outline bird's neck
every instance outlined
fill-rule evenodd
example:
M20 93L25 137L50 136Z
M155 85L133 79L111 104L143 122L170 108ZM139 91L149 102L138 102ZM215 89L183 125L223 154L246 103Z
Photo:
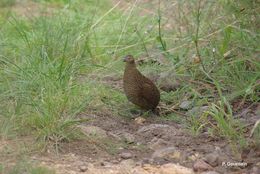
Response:
M136 66L135 63L127 63L125 69L127 71L129 71L136 70Z
M137 68L136 67L135 63L127 63L125 69L124 74L128 77L126 78L135 77L138 72ZM128 75L131 74L131 76Z

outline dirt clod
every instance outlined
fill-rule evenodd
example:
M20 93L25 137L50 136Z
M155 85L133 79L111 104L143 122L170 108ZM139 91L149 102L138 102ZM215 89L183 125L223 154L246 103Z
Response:
M166 143L168 142L160 138L154 137L149 144L149 148L155 150L162 148L166 146L167 146L168 143Z
M168 147L166 148L160 149L155 151L152 155L152 158L162 158L168 156L170 156L177 152L176 148L174 147Z
M80 172L84 172L88 170L87 166L85 165L81 165L79 168Z
M208 171L213 169L212 166L211 166L207 163L202 160L198 160L194 163L193 168L193 169L195 172L199 172Z
M120 157L123 159L129 159L133 157L132 153L128 152L124 152L120 154Z
M135 139L134 135L130 134L130 133L125 132L121 134L121 137L126 143L131 144L135 142Z

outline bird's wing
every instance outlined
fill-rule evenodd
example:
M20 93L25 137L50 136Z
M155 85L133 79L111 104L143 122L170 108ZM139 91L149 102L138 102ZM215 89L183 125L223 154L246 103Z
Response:
M155 86L149 81L145 82L142 85L141 91L141 95L144 99L147 104L148 102L148 105L150 105L154 106L158 104L157 102L158 100L158 91L157 91Z

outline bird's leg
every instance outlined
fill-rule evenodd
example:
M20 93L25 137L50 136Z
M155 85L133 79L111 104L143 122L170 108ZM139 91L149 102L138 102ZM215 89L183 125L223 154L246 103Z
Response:
M143 110L139 108L138 109L134 109L134 108L130 110L131 114L134 114L131 116L135 118L138 117L149 117L150 116L152 112L150 110L146 111L148 110Z
M159 112L153 110L149 110L147 111L143 111L143 114L140 116L147 117L152 117L150 116L155 117L159 115Z
M135 108L131 108L130 110L130 114L131 113L133 118L135 118L143 115L145 113L143 111Z

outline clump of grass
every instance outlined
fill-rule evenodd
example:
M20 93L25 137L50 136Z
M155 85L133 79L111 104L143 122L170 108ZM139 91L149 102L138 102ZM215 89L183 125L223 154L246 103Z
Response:
M196 137L196 136L200 135L209 123L208 119L206 118L208 118L208 114L205 112L201 113L197 113L197 112L190 115L190 117L186 122L188 131L194 136Z
M213 128L216 136L224 137L229 141L236 147L242 148L247 146L245 138L243 135L243 131L241 123L237 120L234 119L232 113L229 112L232 110L226 111L226 107L222 104L218 105L212 104L211 108L210 109L207 113L211 116L216 123L211 123L211 125ZM237 143L239 144L234 144Z
M14 38L9 37L16 50L6 50L6 54L1 57L3 64L1 74L3 75L1 81L3 85L1 89L3 91L1 97L5 108L13 108L2 113L6 123L9 121L10 125L16 125L12 127L23 132L24 131L35 130L38 137L44 140L55 139L55 141L62 141L70 138L74 131L73 126L81 122L75 116L86 107L91 99L91 96L88 95L89 91L88 87L81 86L77 81L77 76L83 68L88 62L87 58L82 58L80 54L81 50L77 49L78 44L83 45L81 40L77 41L78 33L77 28L70 28L73 24L74 20L67 21L67 19L58 17L56 20L49 18L41 19L37 19L31 23L24 21L19 21L14 17L9 27L14 34ZM7 123L4 130L8 130Z
M0 137L10 137L11 134L34 134L38 140L45 142L52 141L56 144L62 141L69 140L78 135L76 125L85 120L77 119L77 115L85 109L95 109L96 105L91 106L95 101L111 110L112 112L117 113L118 104L123 102L122 94L117 91L104 87L97 91L89 79L82 81L82 74L86 76L94 71L98 72L110 67L111 62L111 54L108 54L109 50L116 50L117 54L125 54L125 45L129 45L135 42L139 38L135 35L132 40L125 39L133 34L131 28L127 28L127 31L123 32L119 41L117 34L121 31L120 13L114 11L114 7L110 7L107 2L89 2L73 1L68 4L65 9L55 11L54 16L39 16L29 20L24 18L12 16L1 29L3 35L0 35L1 39L0 71L1 111L0 117L1 121ZM80 6L85 9L84 13L80 12L75 9ZM129 22L135 21L129 15ZM115 20L115 24L110 22L111 18ZM106 19L108 14L111 14L110 18ZM137 44L134 47L140 50ZM110 47L107 47L107 45L115 45ZM121 67L116 64L117 68ZM114 97L110 96L114 93ZM119 45L115 44L117 41Z
M190 38L188 41L192 40L194 45L186 53L186 57L190 58L194 56L199 59L191 60L187 59L183 61L189 75L197 81L215 86L212 90L206 89L200 94L202 97L209 92L214 98L213 103L209 103L211 110L207 113L211 115L217 124L216 128L221 135L225 137L234 144L241 140L241 144L246 144L243 132L240 128L239 120L233 119L234 114L230 103L234 102L238 99L242 99L241 107L244 101L252 103L259 102L259 97L257 94L259 90L257 86L258 83L260 66L257 62L256 56L258 51L256 41L259 41L259 33L257 33L255 26L251 21L256 19L256 14L257 8L253 7L254 1L246 5L240 0L236 5L234 1L222 1L220 3L201 1L192 1L193 6L190 11L185 11L185 8L179 10L182 21L187 21L186 26L187 30L181 32L182 37ZM196 131L201 127L197 122L193 122ZM183 3L179 8L186 7ZM219 100L223 104L218 104ZM222 18L225 20L217 21ZM227 113L226 108L229 108ZM229 11L231 7L233 10Z

